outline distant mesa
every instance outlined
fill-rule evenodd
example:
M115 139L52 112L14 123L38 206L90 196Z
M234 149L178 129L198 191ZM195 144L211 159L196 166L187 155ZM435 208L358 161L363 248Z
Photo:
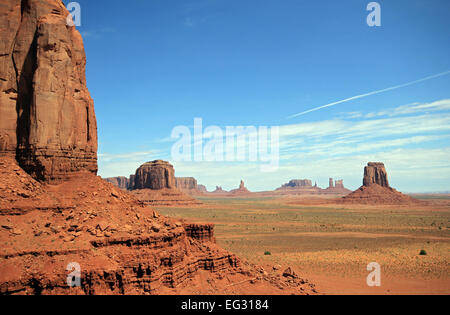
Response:
M123 190L128 190L130 185L130 181L128 178L121 176L123 177L119 177L105 178L106 181Z
M376 162L371 162L364 168L363 186L350 194L342 198L339 202L355 204L363 204L378 205L382 204L387 205L396 205L422 203L422 202L400 192L389 186L388 175L384 163Z
M294 179L283 185L275 190L275 194L280 195L318 195L322 194L339 195L345 195L351 193L351 190L345 189L343 180L338 180L334 181L334 179L330 177L329 182L329 187L325 189L319 188L316 182L313 187L312 180L308 179Z
M162 190L167 189L172 190L174 189L184 194L191 196L200 196L207 192L206 187L198 184L196 179L192 177L174 177L175 171L172 165L168 162L160 160L145 163L138 168L135 174L133 174L128 178L121 176L117 177L103 178L108 182L121 189L130 191L146 189L157 190Z
M175 178L175 170L172 164L166 161L158 160L145 163L137 169L135 175L131 175L127 182L124 177L118 177L105 179L122 189L127 189L146 205L169 206L199 205L201 203L184 192L183 189L177 189L178 185L185 187L196 187L197 183L195 179L191 178L179 179Z
M160 160L155 160L157 161L148 162L142 165L138 168L136 172L134 181L133 190L144 189L160 190L163 189L172 189L176 188L175 171L173 166L168 162Z
M176 187L181 191L191 196L200 196L207 192L207 191L206 187L202 185L198 185L198 184L197 180L193 177L177 177L175 178L176 182Z
M207 187L203 185L198 185L198 188L199 192L203 194L208 192L207 189Z
M297 180L292 180L288 183L283 185L281 188L281 189L286 188L299 188L304 187L309 188L313 187L312 185L312 181L308 179L301 179Z

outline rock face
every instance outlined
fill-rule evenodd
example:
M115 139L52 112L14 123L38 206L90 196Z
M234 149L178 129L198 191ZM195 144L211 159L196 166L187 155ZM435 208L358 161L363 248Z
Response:
M335 187L338 188L345 188L344 185L344 184L343 180L336 180L335 183Z
M294 188L305 187L309 187L307 188L313 187L312 182L311 180L307 179L301 179L299 180L292 180L288 183L283 185L282 188Z
M181 190L198 190L198 184L196 179L192 177L182 177L184 178L177 177L176 180L176 187Z
M191 196L200 196L204 195L207 191L206 192L206 187L202 185L198 185L198 183L196 179L192 177L176 177L176 185L177 189Z
M21 167L35 179L51 183L60 183L80 171L97 172L97 129L93 101L86 86L85 69L86 61L82 39L75 27L66 26L67 11L60 0L3 0L0 9L0 30L2 37L0 44L0 155L15 156Z
M377 184L383 187L390 187L389 184L387 174L385 167L383 163L375 162L369 162L367 166L365 167L364 171L363 186L370 186L374 184Z
M231 196L246 195L251 193L245 186L245 184L243 180L241 180L240 185L238 189L232 190L230 192Z
M403 194L394 189L389 186L387 173L384 164L379 162L375 163L371 162L364 168L363 186L341 199L340 202L344 203L357 204L382 205L406 205L420 203L422 202L411 197Z
M172 165L165 161L158 160L146 163L139 167L136 172L134 181L133 190L142 189L149 189L158 190L166 188L169 189L176 188L175 171Z
M203 185L198 185L198 190L202 193L207 193L208 191L207 192L207 187Z
M135 196L146 205L157 206L175 206L200 205L201 203L188 195L181 190L177 189L176 184L175 171L172 165L168 162L160 160L157 160L152 162L147 162L138 168L134 177L134 181L129 184L130 189ZM183 181L183 184L188 184L187 181Z
M130 189L129 188L130 182L128 178L124 177L113 177L109 178L105 178L106 181L121 189L126 190Z
M229 192L225 190L220 186L216 186L216 189L211 193L214 194L228 194Z
M346 188L345 188L343 180L336 180L335 182L333 178L330 178L329 181L329 187L321 192L324 192L322 193L329 194L346 195L352 192L352 191Z

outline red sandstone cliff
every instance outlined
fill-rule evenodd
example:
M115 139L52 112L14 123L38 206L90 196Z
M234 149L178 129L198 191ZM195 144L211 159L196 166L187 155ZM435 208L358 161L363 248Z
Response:
M0 28L2 36L0 47L0 99L1 103L0 128L0 154L16 157L21 167L38 180L49 182L61 182L80 170L97 173L97 128L93 102L86 86L85 69L86 61L82 39L77 29L66 25L67 11L61 1L20 0L3 0L0 9Z

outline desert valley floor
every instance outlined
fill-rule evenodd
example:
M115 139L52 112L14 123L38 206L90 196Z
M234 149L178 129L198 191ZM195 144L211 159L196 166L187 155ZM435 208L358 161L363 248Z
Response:
M414 197L427 201L425 205L403 206L378 206L334 204L333 199L313 197L257 198L199 198L203 204L198 206L184 207L156 207L160 213L173 217L179 217L195 222L212 222L216 224L216 237L219 245L252 263L264 266L268 270L279 264L282 268L291 267L301 276L316 284L317 291L322 294L450 294L450 196L423 195ZM371 261L381 264L381 287L369 287L366 283L366 278L369 273L366 268ZM426 255L418 255L422 250L426 251Z

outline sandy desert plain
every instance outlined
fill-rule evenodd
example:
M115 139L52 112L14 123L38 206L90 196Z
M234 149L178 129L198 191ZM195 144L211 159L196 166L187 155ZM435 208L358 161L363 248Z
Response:
M385 206L336 204L333 197L307 196L295 197L223 198L197 197L202 201L202 205L190 207L157 207L158 212L171 217L179 217L196 222L212 222L216 224L216 237L219 245L252 263L264 266L268 270L272 270L273 266L280 265L284 268L291 266L300 276L308 279L316 285L317 291L321 294L450 294L450 195L416 195L413 197L426 201L424 205L409 205ZM381 267L381 287L369 287L365 281L369 273L366 269L369 262L378 262ZM423 249L427 255L419 255Z

